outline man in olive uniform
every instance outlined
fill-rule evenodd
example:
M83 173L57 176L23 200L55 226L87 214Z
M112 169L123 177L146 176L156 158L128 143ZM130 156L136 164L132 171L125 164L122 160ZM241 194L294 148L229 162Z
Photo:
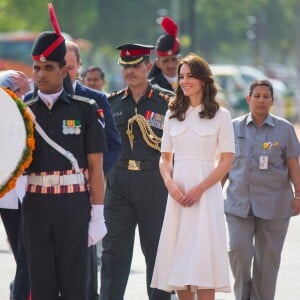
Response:
M147 288L149 299L154 300L170 299L170 294L150 287L157 249L167 198L167 191L161 178L159 168L160 147L164 118L168 105L168 100L173 94L156 86L152 86L148 81L147 76L152 65L149 59L150 51L154 46L135 44L126 44L116 48L121 51L119 61L122 71L123 78L127 86L124 90L112 94L109 99L115 121L121 136L122 144L122 152L120 158L108 174L104 210L104 214L108 232L103 241L100 300L119 300L123 299L130 270L133 252L136 225L138 225L142 251L145 257L146 264Z
M106 232L103 215L104 179L102 167L103 154L106 150L104 130L98 121L95 109L92 105L67 94L63 87L63 81L67 73L65 62L66 47L64 39L56 25L55 32L42 32L36 39L32 48L33 70L33 79L38 91L35 99L27 103L41 128L36 123L35 140L35 148L31 164L27 170L27 188L23 203L23 235L30 279L30 287L32 300L52 300L60 298L66 300L82 300L86 298L87 246L97 243ZM85 175L88 171L88 181Z
M177 67L179 63L180 59L180 42L178 36L178 27L174 20L167 16L162 19L160 24L165 33L160 36L157 40L155 49L156 57L155 61L150 72L148 76L152 84L156 84L165 89L169 90L174 91L176 87L177 77Z

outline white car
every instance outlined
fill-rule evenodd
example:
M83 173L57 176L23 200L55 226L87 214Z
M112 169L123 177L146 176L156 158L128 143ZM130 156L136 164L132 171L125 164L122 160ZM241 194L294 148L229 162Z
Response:
M213 73L215 77L222 89L226 91L229 95L237 93L243 89L245 98L248 93L249 89L251 83L255 80L261 80L266 79L270 81L273 87L274 91L274 100L273 112L277 115L283 117L287 117L287 104L285 100L288 90L284 82L279 80L270 78L263 72L259 69L255 67L247 65L232 65L228 64L220 65L216 65L212 64L211 67ZM244 108L248 111L248 107L241 106L238 106ZM232 82L231 85L227 83Z
M248 106L246 100L247 90L247 86L244 81L238 69L235 65L211 64L210 66L213 74L218 84L220 91L217 95L220 99L230 111L233 117L235 117L244 114L249 111Z

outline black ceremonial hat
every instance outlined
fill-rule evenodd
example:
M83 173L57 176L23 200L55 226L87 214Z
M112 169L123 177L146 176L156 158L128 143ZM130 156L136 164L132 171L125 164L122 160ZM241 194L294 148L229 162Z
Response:
M120 55L120 57L118 61L120 65L126 66L131 66L136 65L142 62L145 58L150 57L151 49L154 49L155 47L151 45L137 44L123 44L125 45L118 46L116 49L121 50Z
M162 19L161 24L160 24L163 29L166 32L157 39L156 46L156 52L157 56L177 55L180 51L180 42L177 36L178 34L178 27L174 20L167 16Z
M66 54L66 47L64 38L59 38L55 32L46 31L39 34L35 40L32 49L32 59L36 61L42 61L42 62L47 60L59 62L63 61Z
M43 62L47 60L53 61L60 62L64 61L64 58L66 53L66 49L65 40L60 31L59 25L56 17L54 9L51 3L49 3L48 6L49 11L52 24L55 32L47 31L40 33L35 40L32 49L32 59L35 61L41 61Z

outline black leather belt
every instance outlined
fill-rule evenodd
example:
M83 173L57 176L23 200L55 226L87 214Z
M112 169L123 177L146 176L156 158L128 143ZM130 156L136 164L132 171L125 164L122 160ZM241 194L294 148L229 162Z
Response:
M158 166L158 162L150 161L145 161L127 160L123 160L116 162L116 166L119 167L124 168L129 170L138 171L144 170L157 168Z

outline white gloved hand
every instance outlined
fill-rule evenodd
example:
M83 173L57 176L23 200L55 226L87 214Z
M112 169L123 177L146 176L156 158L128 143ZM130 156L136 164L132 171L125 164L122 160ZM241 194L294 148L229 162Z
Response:
M107 232L107 230L104 219L103 210L104 206L100 205L92 204L91 213L91 218L89 223L88 234L88 247L94 245L98 242L104 237Z

